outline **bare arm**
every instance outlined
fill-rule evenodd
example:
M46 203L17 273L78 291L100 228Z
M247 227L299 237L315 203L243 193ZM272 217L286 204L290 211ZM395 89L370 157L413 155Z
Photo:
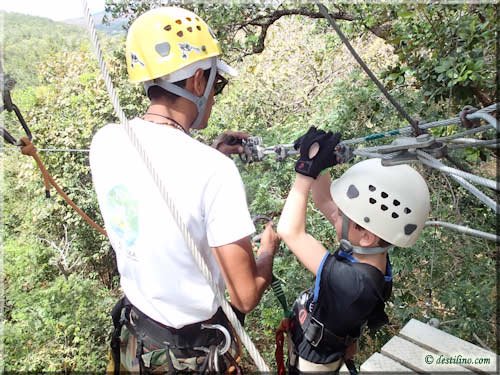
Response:
M304 176L296 173L296 178L287 199L278 225L278 234L302 264L310 271L315 274L323 257L327 251L321 243L305 231L305 222L307 206L307 202L309 191L313 182L313 178Z
M332 199L330 192L330 177L329 173L324 173L326 174L321 175L313 182L311 192L312 190L312 199L315 205L330 222L334 225L333 216L337 209Z
M232 304L243 313L247 313L254 309L260 300L265 290L271 282L273 261L274 255L279 243L278 237L276 233L272 228L272 223L268 223L261 239L261 245L257 253L257 259L254 258L251 243L248 237L227 245L213 248L214 254L221 268L222 272L229 294Z

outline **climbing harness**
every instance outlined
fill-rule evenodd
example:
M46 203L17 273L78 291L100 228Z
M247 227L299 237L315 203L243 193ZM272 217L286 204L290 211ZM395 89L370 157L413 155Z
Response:
M135 339L136 343L135 356L141 374L146 373L148 368L154 372L159 369L155 367L168 367L168 373L177 373L190 370L200 373L218 373L224 371L240 373L241 371L238 363L241 355L241 347L237 338L232 339L232 328L220 308L213 317L204 322L195 323L178 329L167 327L153 320L133 306L124 296L114 307L112 313L113 322L115 329L113 333L111 342L113 363L113 374L119 375L121 366L121 342L122 330L125 326L127 330ZM165 356L160 365L155 358L161 358ZM129 334L127 342L127 347L132 339Z
M146 150L137 137L121 107L117 93L113 86L111 77L105 63L93 20L86 0L82 0L82 4L90 36L107 90L112 102L114 110L131 142L143 161L153 180L171 213L198 267L210 286L214 294L217 301L221 306L229 321L245 346L256 365L259 371L268 372L269 369L250 338L243 328L231 306L221 293L214 280L202 255L174 203L166 188L166 187L157 170L151 161Z
M298 357L303 358L308 356L309 350L301 344L293 342L296 340L305 341L313 348L323 348L315 352L316 360L312 363L322 363L328 361L328 358L336 353L343 353L346 348L358 340L359 336L366 325L372 330L376 330L389 321L384 311L384 304L390 296L392 288L392 268L388 258L385 276L372 266L357 261L352 254L352 249L342 245L334 254L326 253L319 266L314 287L300 295L295 302L293 308L293 317L280 326L280 329L286 328L286 332L289 337L289 349L291 358L289 364L292 368L300 365L300 359L297 363ZM341 264L350 264L366 277L370 286L375 290L378 301L366 323L354 337L347 334L340 336L329 330L336 318L331 312L322 307L324 303L324 291L321 295L324 281L321 276L327 268L331 274L335 274L335 268ZM353 360L347 360L345 364L351 374L358 374ZM282 358L276 355L278 374L285 374L279 370L285 367ZM282 345L284 339L276 343ZM277 354L282 351L277 348ZM294 337L292 343L290 337Z

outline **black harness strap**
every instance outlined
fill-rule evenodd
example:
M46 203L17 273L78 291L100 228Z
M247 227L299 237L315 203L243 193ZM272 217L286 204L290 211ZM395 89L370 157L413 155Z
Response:
M324 288L320 287L323 282L321 275L324 266L320 266L320 270L318 271L316 285L314 291L314 297L312 309L307 315L302 325L302 329L305 337L313 347L317 347L321 344L327 348L337 348L341 345L346 347L352 344L358 337L344 336L339 336L329 330L319 318L319 308L321 299L319 296ZM376 326L380 327L389 321L384 311L384 302L389 296L386 290L386 283L381 272L374 267L364 263L355 263L347 258L342 257L337 254L326 254L323 263L325 264L332 261L348 261L362 273L366 276L374 290L375 290L380 301L375 309L376 316L369 319L368 324L372 330Z
M114 375L119 375L120 373L121 360L120 357L120 351L121 339L120 339L122 327L125 325L129 318L130 312L132 306L127 299L123 296L117 303L112 310L111 315L113 321L114 329L111 340L111 351L114 363Z

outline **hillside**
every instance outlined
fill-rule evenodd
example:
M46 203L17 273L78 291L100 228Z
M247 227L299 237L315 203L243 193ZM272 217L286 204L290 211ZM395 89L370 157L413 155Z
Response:
M96 13L92 15L97 30L105 33L109 35L125 35L125 30L123 27L128 21L124 18L114 19L108 23L104 23L104 18L107 12L101 11L103 12ZM83 16L79 18L64 20L63 22L70 25L74 25L82 27L86 27L86 20Z
M9 31L4 33L4 38L0 43L0 48L3 52L5 73L15 78L17 82L16 88L24 88L30 86L35 86L39 84L40 80L38 76L38 67L42 61L52 54L63 51L78 48L87 37L80 27L53 21L46 18L32 16L9 12L0 11L0 16L4 21L4 30Z

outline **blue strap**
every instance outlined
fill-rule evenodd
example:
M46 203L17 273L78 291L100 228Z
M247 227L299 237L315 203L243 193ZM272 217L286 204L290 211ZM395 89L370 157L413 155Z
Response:
M327 250L321 261L317 271L316 276L314 291L313 298L313 303L316 303L318 299L319 295L320 287L321 275L324 265L325 262L327 258L330 254Z
M352 254L352 252L346 252L341 249L338 251L338 255L343 258L348 260L352 263L359 263L359 262Z
M384 278L386 282L392 282L393 278L392 267L389 256L387 253L387 257L386 272Z

